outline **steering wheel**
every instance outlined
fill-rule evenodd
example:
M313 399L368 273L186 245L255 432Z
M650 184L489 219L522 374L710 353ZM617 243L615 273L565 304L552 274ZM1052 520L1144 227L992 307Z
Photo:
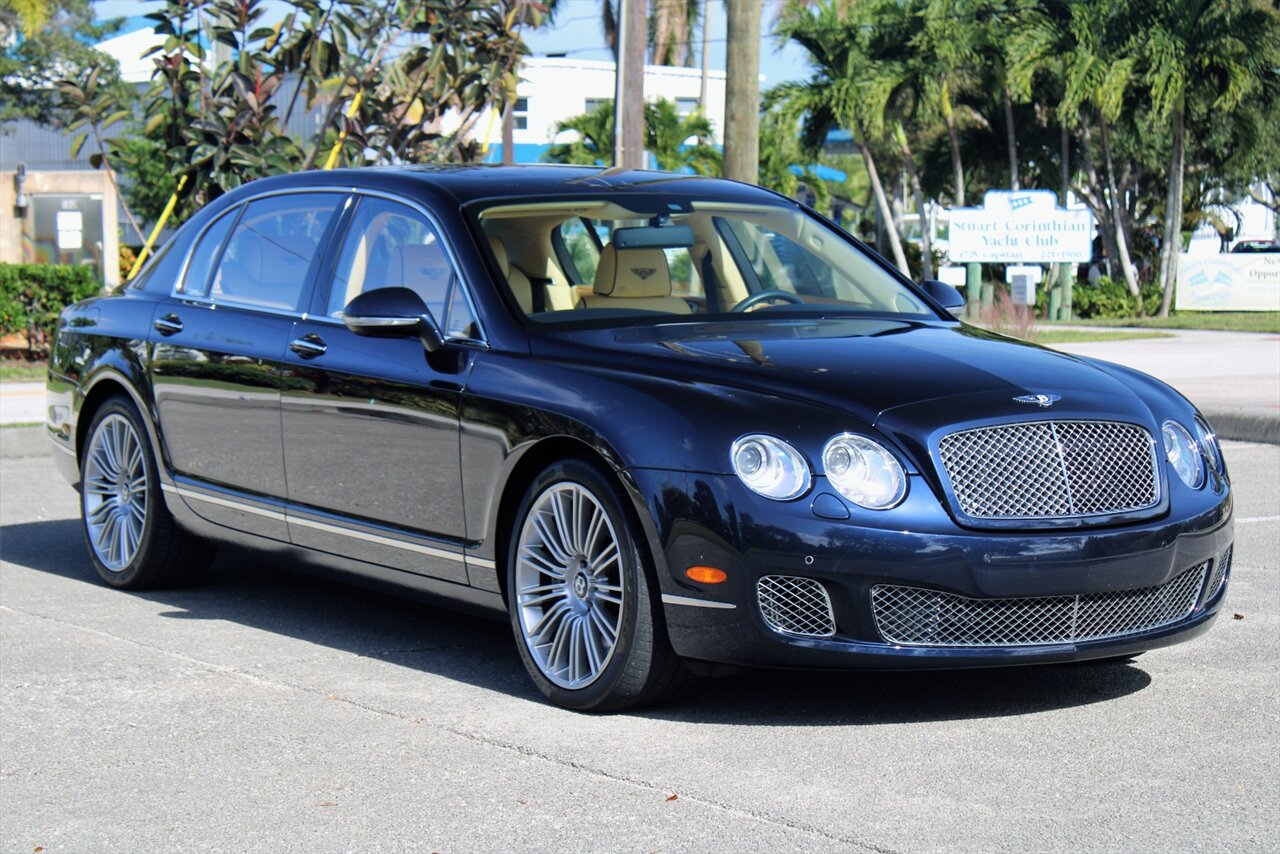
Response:
M749 296L731 308L729 312L738 313L744 312L764 302L779 300L794 304L805 304L804 300L796 294L776 289L768 289Z

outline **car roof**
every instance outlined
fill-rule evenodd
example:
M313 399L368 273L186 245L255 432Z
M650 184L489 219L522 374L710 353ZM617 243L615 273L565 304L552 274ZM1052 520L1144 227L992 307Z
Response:
M450 164L393 166L308 171L264 178L246 184L227 195L237 198L266 191L321 186L335 186L391 190L412 193L414 189L446 193L462 205L483 199L538 197L593 196L602 192L651 193L671 193L715 200L761 203L780 200L780 196L755 186L723 179L648 170L620 170L600 167L548 164L524 165Z

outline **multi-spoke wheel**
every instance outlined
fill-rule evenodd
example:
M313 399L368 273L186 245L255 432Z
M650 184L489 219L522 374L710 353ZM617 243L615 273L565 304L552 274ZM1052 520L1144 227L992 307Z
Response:
M178 529L161 500L154 459L138 412L129 400L119 396L106 402L96 413L81 454L81 501L83 528L90 556L100 576L112 586L136 589L183 583L201 576L211 557L209 549Z
M688 681L688 672L669 646L658 603L616 480L577 460L554 465L542 473L530 487L518 513L508 557L507 586L513 627L524 663L542 692L558 704L581 710L615 709L657 701L673 694Z

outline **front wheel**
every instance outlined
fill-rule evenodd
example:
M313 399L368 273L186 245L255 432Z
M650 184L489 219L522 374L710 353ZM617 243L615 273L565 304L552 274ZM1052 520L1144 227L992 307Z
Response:
M523 664L543 694L560 706L583 711L604 711L658 703L673 697L692 679L682 660L673 652L666 634L659 598L638 546L638 533L624 507L625 497L615 479L582 461L568 460L549 467L531 484L518 511L507 562L507 586L512 625Z
M138 410L123 396L110 399L95 414L81 459L81 505L83 530L89 555L100 577L111 586L126 589L146 589L187 584L201 577L211 561L212 549L180 530L164 505L155 461Z

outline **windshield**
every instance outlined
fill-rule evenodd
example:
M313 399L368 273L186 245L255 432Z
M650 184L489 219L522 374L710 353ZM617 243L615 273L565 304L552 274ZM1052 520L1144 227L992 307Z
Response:
M666 200L665 207L601 198L551 202L493 204L478 213L479 222L515 302L532 323L586 323L605 326L658 322L694 315L701 321L742 320L744 314L761 312L803 316L856 313L939 319L924 301L839 232L797 206Z

